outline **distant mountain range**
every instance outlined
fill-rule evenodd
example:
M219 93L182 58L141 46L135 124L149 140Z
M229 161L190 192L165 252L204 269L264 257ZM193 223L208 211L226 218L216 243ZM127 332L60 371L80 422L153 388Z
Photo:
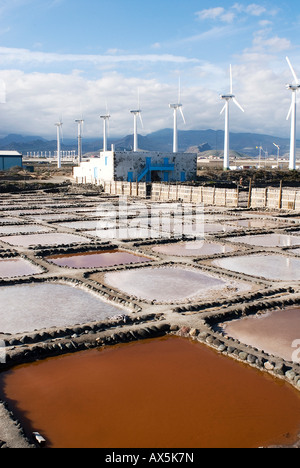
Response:
M231 133L230 138L230 149L251 157L258 156L259 152L258 147L261 147L270 154L277 155L277 150L272 143L275 143L280 146L280 154L281 156L289 152L289 138L279 138L269 135L246 133ZM188 131L178 131L178 135L179 151L185 152L190 151L202 152L212 150L223 150L224 138L224 132L212 130L192 130ZM16 134L12 134L0 139L0 150L13 150L18 151L26 155L28 152L55 151L57 147L56 139L50 141L38 136L24 136ZM173 129L165 129L143 136L139 134L139 148L146 151L159 151L172 152L173 144ZM108 139L108 145L114 144L116 150L130 151L133 147L133 135L128 135L123 138ZM83 153L96 153L100 151L102 147L102 143L101 139L83 138ZM64 139L62 146L62 150L72 150L77 149L77 139ZM297 143L300 149L300 142Z

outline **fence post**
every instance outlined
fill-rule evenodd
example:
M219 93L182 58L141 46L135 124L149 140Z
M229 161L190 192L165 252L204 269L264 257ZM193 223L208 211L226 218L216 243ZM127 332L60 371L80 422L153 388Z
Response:
M281 209L282 205L282 193L283 185L283 181L281 180L280 184L279 197L278 208Z
M248 210L251 206L252 192L252 178L250 178L249 185L248 203L247 208L248 206Z

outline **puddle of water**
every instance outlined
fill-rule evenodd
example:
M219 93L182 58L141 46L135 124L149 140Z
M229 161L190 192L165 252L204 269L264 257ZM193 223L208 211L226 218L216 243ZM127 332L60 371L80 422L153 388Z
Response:
M236 292L237 289L245 289L250 287L244 285L219 279L209 274L191 268L171 267L158 267L139 270L135 270L118 272L112 272L105 274L105 282L109 285L122 291L127 294L151 301L156 300L162 302L180 301L199 296L203 297L207 296L212 297L213 293L219 294L227 289L227 294L232 289ZM95 281L100 277L96 274L91 276Z
M229 246L225 246L217 243L210 243L203 241L193 241L189 242L168 244L156 246L152 249L154 252L161 253L166 255L183 256L193 256L209 255L225 253L231 252L235 249Z
M257 246L274 247L283 247L296 245L300 245L300 236L287 235L283 234L277 234L273 233L271 234L255 235L253 236L249 235L238 237L230 238L226 239L233 242L245 243L251 245Z
M1 398L9 401L27 431L39 430L48 441L47 446L51 448L214 448L253 448L278 444L291 444L296 441L300 423L300 394L287 384L219 354L199 343L177 337L166 337L158 339L121 345L100 350L92 350L50 359L30 365L19 366L0 375Z
M0 278L10 278L17 277L34 275L43 272L43 270L37 266L33 265L32 263L25 259L19 258L15 258L11 259L0 259Z
M129 264L138 263L143 263L147 262L152 261L151 259L143 256L136 255L132 253L114 250L109 251L103 251L89 252L65 255L59 255L48 257L46 259L57 265L65 267L76 268L87 268L108 267L112 266Z
M44 245L48 246L53 245L63 245L76 243L86 243L90 242L90 239L81 236L77 236L72 234L62 233L51 233L47 234L25 235L13 235L5 237L0 237L0 240L11 245L17 246L30 247L28 246Z
M262 255L258 254L256 255L252 255L217 259L211 262L212 264L218 267L244 274L255 276L263 277L266 279L282 281L300 281L300 260L296 258L286 257L279 255Z
M300 362L300 354L297 350L300 345L300 307L275 310L261 315L257 315L243 318L226 323L223 327L224 331L230 336L239 340L244 343L265 351L273 355L283 358L288 361ZM298 340L297 344L294 340Z
M0 287L0 303L6 305L0 309L0 332L5 333L13 333L30 332L36 329L48 328L54 326L60 327L67 326L71 326L78 323L86 323L92 321L99 321L113 315L120 313L120 309L109 304L103 301L95 295L77 287L73 287L68 285L45 283L38 284L5 286Z

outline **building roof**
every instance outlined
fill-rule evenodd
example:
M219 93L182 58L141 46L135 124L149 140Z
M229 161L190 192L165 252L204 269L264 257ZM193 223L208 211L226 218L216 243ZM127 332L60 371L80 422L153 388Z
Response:
M21 158L22 154L16 151L10 151L0 150L0 158L1 156L4 157L9 157L20 156Z

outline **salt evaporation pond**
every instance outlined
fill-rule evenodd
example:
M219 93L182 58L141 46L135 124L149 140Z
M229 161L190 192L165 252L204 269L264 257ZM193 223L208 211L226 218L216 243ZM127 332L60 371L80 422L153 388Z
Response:
M42 232L46 232L53 231L51 230L53 229L42 226L40 226L32 224L33 225L16 225L4 226L0 226L0 234L9 234L7 235L14 234L22 234L22 233L26 234Z
M240 220L230 221L229 224L233 226L239 227L243 227L247 229L273 229L277 227L278 228L279 226L285 224L282 222L272 221L265 219L242 219Z
M265 279L283 281L300 281L300 259L289 257L285 257L281 255L268 255L258 254L254 255L242 256L218 259L212 261L212 264L218 267L237 272L258 277L264 277Z
M127 270L123 271L106 273L104 279L108 285L128 294L147 300L156 300L162 302L182 301L199 296L203 297L208 296L212 298L214 293L219 295L226 290L228 295L232 289L233 291L249 289L249 286L242 283L220 279L211 275L192 268L176 267L158 267L138 270ZM100 279L100 275L96 273L90 277L96 281Z
M193 241L189 242L186 242L167 244L156 246L151 249L155 252L167 255L180 256L193 256L210 255L226 253L231 252L234 250L231 246L223 245L216 243L211 243L203 241Z
M25 259L21 258L10 258L6 259L0 259L0 278L9 278L33 275L44 272L41 268L33 264L29 261Z
M0 399L8 402L27 433L38 429L46 439L49 448L254 448L273 445L290 445L296 442L300 424L300 393L287 384L246 365L224 356L200 343L183 338L173 336L118 345L108 348L80 352L17 367L0 375Z
M14 246L20 246L25 247L41 245L49 246L54 245L66 245L76 243L84 243L91 242L91 240L87 238L77 235L65 233L48 233L50 234L22 235L16 235L4 237L0 237L0 241L7 243Z
M243 243L255 246L274 247L285 247L289 246L300 245L300 236L295 236L286 234L282 234L270 233L272 234L253 235L249 235L231 238L229 238L226 240L233 242Z
M129 252L114 250L109 251L101 251L59 255L48 257L45 259L59 266L79 269L82 268L93 268L106 267L129 264L149 262L153 260L144 256L140 256Z
M296 307L276 310L253 316L246 317L223 324L222 327L226 334L246 344L263 350L272 355L280 357L288 361L300 362L300 353L298 352L300 344L300 307Z
M6 286L0 286L0 303L4 305L0 310L0 333L15 333L30 332L34 330L43 328L71 326L78 323L85 323L93 321L100 321L108 317L120 313L120 309L105 302L95 295L80 288L62 284L41 283L37 284L33 284Z

